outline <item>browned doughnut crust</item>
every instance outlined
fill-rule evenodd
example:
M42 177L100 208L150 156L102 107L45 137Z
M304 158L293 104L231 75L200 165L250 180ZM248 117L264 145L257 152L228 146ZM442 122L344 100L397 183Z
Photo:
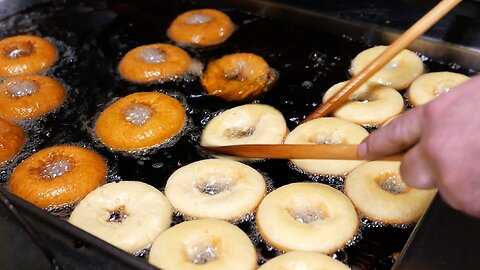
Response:
M121 151L135 151L150 148L162 144L182 131L186 121L186 116L185 111L181 104L175 99L167 95L156 92L139 92L127 96L116 101L101 113L95 125L96 134L102 143L114 150ZM150 111L150 116L143 124L136 124L127 120L126 115L127 111L135 106L140 106Z
M85 148L77 146L68 146L65 145L46 148L34 154L25 160L15 169L10 178L8 184L8 188L10 192L41 208L55 207L59 206L72 204L81 199L93 190L104 183L107 172L107 165L103 158L95 152ZM68 169L61 174L53 175L50 172L53 166L62 166L58 162L68 163Z
M127 80L138 83L144 83L163 82L178 79L187 73L190 67L192 60L188 53L182 49L173 45L157 43L157 44L144 45L135 48L128 52L122 59L119 65L118 69L122 77ZM150 61L145 61L145 57L146 52L148 60L148 56L152 57L152 53L156 53L157 58Z
M234 25L229 16L219 10L211 9L198 9L185 12L175 18L168 29L167 34L170 38L176 42L192 46L201 47L214 45L222 43L229 37L230 37L234 30Z
M209 63L206 70L201 79L201 82L207 92L212 95L217 96L228 101L248 100L257 97L267 91L279 75L274 69L270 68L267 62L260 56L250 53L236 53L234 54L226 55Z
M47 69L55 63L57 59L57 50L50 42L40 37L29 35L20 35L2 39L0 42L0 77L7 77L20 74L27 74L36 73Z
M0 116L8 119L19 120L40 117L60 107L66 98L67 94L65 88L56 80L46 76L40 75L19 75L7 79L2 83L0 85ZM23 84L26 84L27 86L35 89L35 91L30 93L26 91L20 96L15 96L13 90L15 86L19 87Z
M23 129L19 126L0 117L0 164L11 159L23 148L25 141L26 137Z

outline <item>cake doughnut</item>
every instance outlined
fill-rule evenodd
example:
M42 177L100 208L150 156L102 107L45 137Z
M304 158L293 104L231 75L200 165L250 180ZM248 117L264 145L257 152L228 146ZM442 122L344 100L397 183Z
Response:
M276 257L268 261L257 269L260 270L306 270L310 269L315 270L350 270L350 268L344 264L338 261L327 255L320 253L315 252L299 251L292 251Z
M391 87L398 90L402 90L407 88L413 80L424 72L424 66L421 58L411 51L405 49L396 56L384 67L369 79L369 81ZM361 72L361 70L382 53L386 50L387 46L377 46L368 49L360 53L352 60L351 67L351 73L355 75Z
M404 101L401 94L393 88L375 84L364 84L349 97L349 101L333 112L333 116L347 120L360 125L371 125L375 126L380 125L390 118L403 112L404 108ZM325 94L322 101L325 102L335 94L344 86L346 82L341 82L331 87Z
M166 143L180 133L184 128L186 121L186 116L185 111L181 104L176 99L164 94L156 92L137 92L120 99L113 103L102 112L95 123L95 132L101 142L114 151L136 151L148 149L159 146Z
M429 102L434 99L438 96L448 91L458 85L468 80L470 78L462 74L450 72L434 72L430 73L424 74L415 79L410 86L407 91L409 102L414 106L419 106Z
M171 175L166 184L165 193L175 209L188 217L199 218L211 218L235 221L254 211L267 192L266 184L262 175L254 169L239 162L230 160L209 159L195 162L181 168L177 170Z
M294 183L283 186L269 193L260 204L257 210L256 223L260 234L267 243L280 250L288 252L293 250L304 251L314 251L328 254L333 253L342 248L355 236L359 228L359 220L355 208L349 199L341 192L327 185L313 182L314 183Z
M56 62L57 58L57 50L50 42L40 37L29 35L20 35L2 39L0 42L0 77L8 77L20 74L28 74L40 72L46 70Z
M168 44L157 43L156 44L145 45L137 47L128 52L122 59L118 67L120 75L126 80L137 83L145 83L164 82L178 79L182 77L188 72L192 62L191 57L182 49L176 46Z
M234 30L234 25L229 16L219 10L211 9L198 9L194 10L188 11L176 17L167 30L168 37L178 43L196 47L203 47L220 44L230 37Z
M403 224L407 224L418 221L435 195L436 190L421 190L408 187L402 180L399 172L400 162L393 162L376 161L363 164L352 171L347 177L344 184L344 188L346 195L350 198L357 209L367 218L371 220L394 225Z
M285 144L360 144L364 138L368 136L368 131L362 127L358 125L342 119L331 117L325 117L312 120L302 124L297 127L286 137ZM357 160L320 160L298 159L292 159L291 162L297 167L311 174L334 175L342 175L346 174L356 167L365 162Z
M76 206L69 219L70 223L121 249L127 252L132 253L139 251L147 247L164 231L171 226L172 212L171 206L168 200L159 190L145 183L132 181L122 181L117 183L114 182L103 185L90 193Z
M211 95L219 97L227 101L233 101L250 100L255 98L268 91L278 77L277 71L269 67L268 63L260 56L250 53L236 53L234 54L226 55L210 62L201 78L201 82L207 93Z
M212 219L201 219L183 222L167 230L157 238L153 244L150 253L149 262L160 269L167 270L173 270L182 269L186 270L205 269L218 270L222 269L235 270L250 270L257 269L257 255L256 250L249 238L241 229L225 221Z
M0 117L4 117L11 120L22 120L40 117L59 108L66 99L67 93L64 87L56 79L41 75L20 75L8 78L0 84Z
M26 136L24 130L19 126L13 123L2 118L0 118L0 164L12 159L16 155L20 152L24 145L26 140Z
M91 150L78 146L62 145L43 149L24 160L21 164L16 167L9 180L8 184L8 188L10 192L41 208L59 207L72 204L85 197L88 193L104 183L107 172L107 167L106 163L102 157Z
M200 144L204 146L216 146L242 144L281 144L288 132L286 122L281 112L271 106L262 104L247 104L232 108L223 112L208 122L201 135Z

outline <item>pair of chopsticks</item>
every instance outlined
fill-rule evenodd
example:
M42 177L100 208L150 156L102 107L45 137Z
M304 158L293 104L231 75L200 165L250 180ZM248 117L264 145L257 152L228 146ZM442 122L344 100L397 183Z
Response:
M425 32L443 17L458 4L462 1L460 0L443 0L432 9L398 38L380 55L375 59L359 73L352 78L333 96L318 108L303 121L307 121L327 115L345 103L351 94L383 67L399 53ZM335 159L358 160L356 145L287 145L283 144L271 145L260 145L240 145L209 147L203 147L209 151L218 154L257 158L314 159ZM386 160L401 160L404 154L398 154L386 158Z

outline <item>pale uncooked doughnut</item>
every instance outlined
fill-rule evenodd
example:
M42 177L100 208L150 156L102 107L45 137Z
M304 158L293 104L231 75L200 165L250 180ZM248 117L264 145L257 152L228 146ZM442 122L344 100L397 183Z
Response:
M305 251L314 251L324 253L333 253L345 246L347 242L353 239L359 228L359 221L354 207L350 200L341 192L327 185L318 183L293 183L279 188L267 195L261 203L257 211L256 222L259 232L266 242L278 249L284 251L298 250Z
M285 139L285 144L359 144L364 138L368 136L368 131L356 124L342 119L329 117L315 119L300 125L291 132ZM363 163L365 161L351 160L320 160L298 159L292 159L292 163L299 168L309 173L327 175L342 175L348 173L354 168Z
M165 230L170 226L172 215L172 210L169 201L159 190L145 183L132 181L123 181L116 183L112 182L101 187L93 191L82 200L74 210L69 220L70 223L127 252L133 253L147 247Z
M267 190L265 181L262 175L254 169L237 161L213 159L209 159L192 163L179 169L172 174L168 180L165 189L165 193L175 209L187 216L197 218L212 218L230 220L235 220L241 218L254 211L262 199L265 195Z
M357 209L365 216L371 220L389 224L406 224L418 221L428 206L437 190L421 190L407 187L402 180L399 172L400 162L373 161L364 164L356 168L347 176L344 187L346 195L350 198Z
M164 270L175 270L179 269L186 270L252 270L257 268L257 254L255 248L246 234L237 227L225 221L210 219L201 219L183 222L169 229L159 236L152 246L149 257L149 262L154 265Z

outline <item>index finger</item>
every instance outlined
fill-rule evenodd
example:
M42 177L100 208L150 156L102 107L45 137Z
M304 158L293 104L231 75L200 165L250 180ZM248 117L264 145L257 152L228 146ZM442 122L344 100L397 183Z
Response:
M359 146L359 156L363 158L371 160L380 158L389 155L401 152L410 148L417 143L420 139L423 124L422 115L423 105L409 110L393 120L388 124L371 133Z

